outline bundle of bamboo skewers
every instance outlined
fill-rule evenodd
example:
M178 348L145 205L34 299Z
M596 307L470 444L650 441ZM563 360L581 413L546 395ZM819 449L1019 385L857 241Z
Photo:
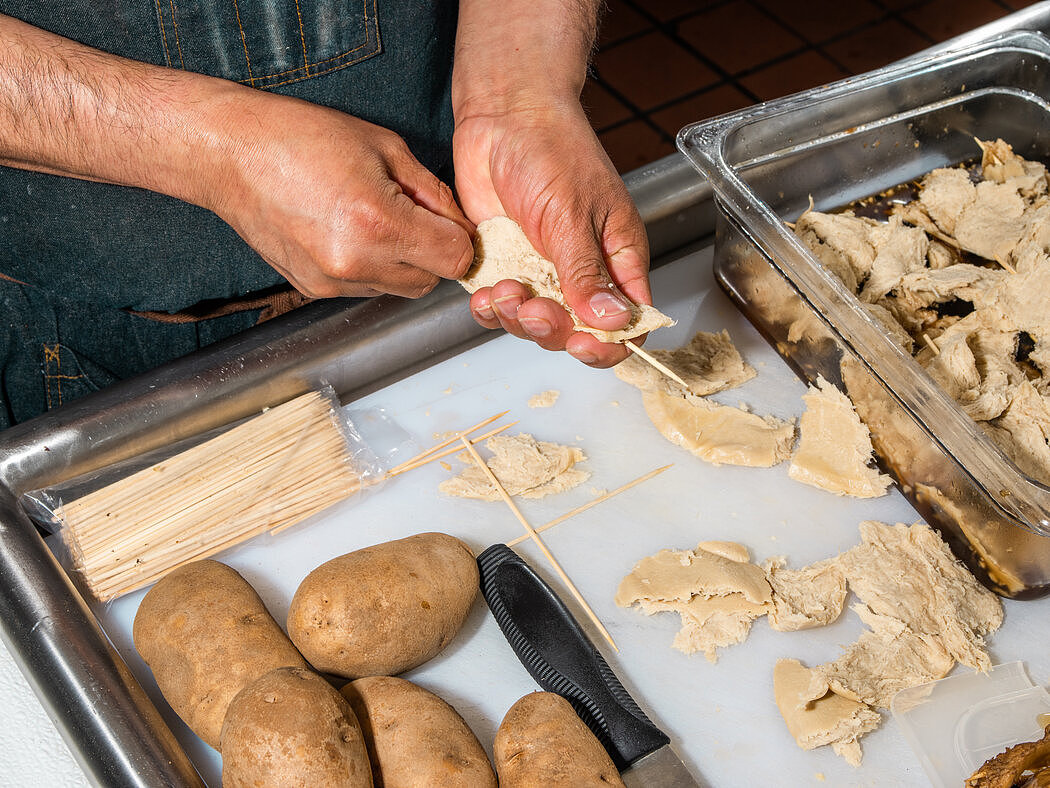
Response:
M149 584L180 565L209 556L259 534L288 527L361 490L362 475L352 462L343 424L330 396L320 392L310 392L266 411L202 443L59 507L73 567L94 597L104 602Z

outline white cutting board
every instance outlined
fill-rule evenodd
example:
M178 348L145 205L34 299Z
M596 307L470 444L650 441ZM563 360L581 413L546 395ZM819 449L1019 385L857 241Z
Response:
M545 352L530 344L505 335L349 406L351 412L380 407L423 447L432 446L434 433L462 429L504 409L536 438L578 445L586 452L592 479L573 491L540 501L519 501L523 513L535 526L661 465L674 462L672 469L548 531L543 538L617 641L619 654L602 641L532 544L521 545L520 554L559 591L639 704L668 735L688 766L715 786L923 786L928 780L888 713L881 729L863 739L864 763L855 770L826 748L805 753L793 743L772 699L772 667L779 657L795 657L810 665L834 659L863 629L849 610L832 627L795 633L777 633L760 618L745 643L723 650L717 665L670 649L678 624L677 615L646 616L614 605L615 587L638 559L664 548L690 548L702 540L738 540L749 547L756 561L783 554L795 568L854 546L862 519L913 522L917 514L897 492L875 500L844 499L791 481L785 464L770 470L709 465L662 439L645 416L638 391L620 382L611 371L590 370L563 354ZM436 464L400 477L362 499L338 505L292 531L235 549L221 556L254 584L277 619L283 622L295 586L316 564L357 548L427 530L441 530L463 539L476 550L517 537L523 530L503 504L447 498L436 487L449 473ZM710 249L688 255L654 273L656 303L679 322L651 336L647 347L677 347L699 330L728 330L746 360L756 367L759 376L744 387L715 397L728 404L747 402L755 411L789 418L800 414L803 385L712 282ZM505 710L522 695L538 688L513 655L480 596L464 628L445 653L406 676L452 702L488 748ZM131 624L142 594L137 592L98 612L108 633L173 727L210 786L219 786L220 760L171 714L131 644ZM1040 624L1050 618L1050 600L1007 604L1006 625L989 641L995 663L1024 659L1035 681L1046 683L1050 662ZM554 408L529 409L527 399L550 388L562 392Z

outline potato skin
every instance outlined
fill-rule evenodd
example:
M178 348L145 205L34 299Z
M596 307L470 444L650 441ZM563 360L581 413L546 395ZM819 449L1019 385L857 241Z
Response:
M315 670L349 679L375 675L393 675L422 664L442 650L460 629L478 592L478 571L474 555L464 543L444 533L424 533L354 551L326 562L306 576L291 599L287 622L289 636Z
M372 767L375 788L496 788L497 780L485 751L471 729L453 707L436 695L406 680L394 677L376 676L358 679L342 687L341 692L348 699L361 726Z
M494 755L500 788L605 788L624 785L612 760L602 745L565 699L554 693L536 692L519 699L507 712L496 734L494 745Z
M360 727L347 701L324 679L309 669L279 668L262 676L239 693L232 701L222 731L222 785L227 788L372 788L371 770Z
M194 562L174 570L155 584L140 603L132 630L136 649L153 672L159 688L175 712L208 744L218 749L223 720L230 701L245 686L272 669L285 666L308 667L306 662L269 613L253 587L234 569L211 559Z

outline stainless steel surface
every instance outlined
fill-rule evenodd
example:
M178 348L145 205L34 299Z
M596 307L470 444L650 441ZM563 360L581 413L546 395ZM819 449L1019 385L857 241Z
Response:
M14 501L18 492L53 483L247 415L323 381L331 382L346 402L485 339L465 310L465 296L451 283L416 303L385 298L353 307L341 302L316 303L215 347L173 362L151 373L107 389L0 434L0 627L5 641L91 781L101 786L196 786L200 781L152 706L109 645L86 605ZM677 153L624 177L647 226L654 258L708 236L714 229L710 190ZM1050 28L1050 7L1044 3L996 23L996 29L1021 26Z
M101 631L93 616L10 493L0 488L0 588L0 628L5 644L19 659L37 695L42 699L88 778L102 786L197 786L203 784L168 728Z
M706 788L707 784L695 778L685 766L669 744L636 761L621 775L627 788Z
M810 381L822 376L847 391L871 430L881 460L920 511L943 530L974 571L1005 596L1026 597L1050 592L1050 490L1018 470L961 408L882 329L835 276L822 267L785 226L784 219L795 219L813 199L818 209L832 209L917 178L935 168L974 158L979 152L973 138L1009 140L1022 156L1050 159L1050 40L1039 34L1021 33L944 56L920 59L693 127L680 134L680 141L708 175L723 210L716 239L716 271L720 281L784 357Z

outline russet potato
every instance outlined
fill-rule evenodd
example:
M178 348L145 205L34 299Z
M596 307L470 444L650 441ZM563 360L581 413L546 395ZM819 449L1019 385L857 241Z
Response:
M373 788L371 770L360 726L346 699L323 678L309 669L279 668L262 676L237 694L230 705L222 731L222 785L226 788Z
M496 788L496 778L484 749L467 724L454 708L438 696L411 682L397 677L374 676L357 679L340 690L349 701L362 728L372 767L375 784L384 788Z
M300 584L291 602L287 622L289 636L315 670L350 679L374 675L394 675L424 663L442 650L454 637L466 618L478 590L478 571L474 555L464 543L444 533L424 533L368 547L332 559L313 570Z
M500 788L608 788L612 786L625 787L617 768L602 745L565 699L555 693L537 692L522 697L508 710L496 734L494 745L494 757Z
M157 582L143 598L133 624L133 638L137 650L152 671L158 686L171 707L199 737L217 749L220 744L220 734L227 707L236 694L255 679L280 666L307 667L306 662L270 614L254 589L235 569L213 560L200 560L176 569Z

